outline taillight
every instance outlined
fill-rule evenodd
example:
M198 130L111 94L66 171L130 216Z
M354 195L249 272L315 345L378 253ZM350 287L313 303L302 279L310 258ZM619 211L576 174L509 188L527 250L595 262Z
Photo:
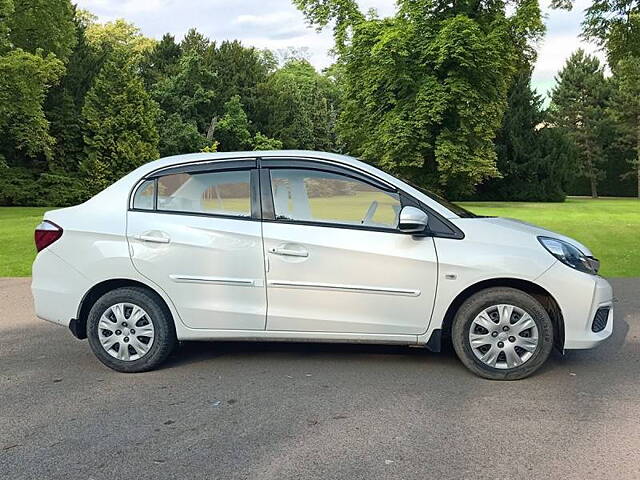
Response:
M63 233L63 229L51 221L45 220L36 227L34 237L37 251L39 252L59 239Z

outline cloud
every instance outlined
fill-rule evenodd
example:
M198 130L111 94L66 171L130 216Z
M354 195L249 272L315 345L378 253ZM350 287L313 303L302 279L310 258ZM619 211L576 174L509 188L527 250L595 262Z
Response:
M329 54L333 41L331 31L327 29L319 33L307 25L303 16L293 5L290 0L76 0L80 8L88 9L102 21L124 18L138 25L146 35L159 39L164 33L169 32L179 39L192 27L216 41L239 39L245 44L262 48L281 49L289 47L309 47L310 61L318 68L323 68L331 64L333 60ZM533 82L543 94L553 85L555 75L572 52L581 47L590 52L595 52L596 48L578 38L585 9L590 5L590 0L576 0L573 11L553 10L549 7L550 0L542 0L542 8L546 15L547 35L539 47L538 60L534 71ZM395 2L391 0L359 0L362 11L374 8L383 17L393 14L396 8Z
M233 22L237 24L244 24L252 26L257 26L261 27L276 24L281 24L284 22L289 22L298 20L293 13L294 12L282 11L260 16L258 15L247 14L239 15Z
M533 73L532 84L541 94L548 94L555 84L555 77L571 54L580 48L591 54L595 55L604 62L604 53L598 50L597 46L580 38L581 26L584 16L584 11L590 4L590 0L576 0L574 8L570 11L550 9L549 0L544 0L541 6L546 16L547 33L544 39L538 46L537 62Z

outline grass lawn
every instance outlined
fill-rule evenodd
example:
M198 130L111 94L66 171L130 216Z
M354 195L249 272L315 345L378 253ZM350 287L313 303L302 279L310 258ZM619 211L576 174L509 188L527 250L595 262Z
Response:
M601 273L605 276L617 277L628 276L640 276L640 199L611 198L594 200L585 198L570 198L565 203L475 202L460 203L466 208L478 214L516 218L542 226L577 239L591 248L602 264ZM34 227L41 221L43 213L52 207L0 207L0 276L29 276L35 252L33 237ZM345 220L352 220L353 215L359 219L371 203L370 194L364 193L350 198L351 208L345 211ZM313 199L312 212L321 215L324 208L333 209L329 203L338 200L334 198L325 200ZM390 208L381 199L375 198L381 203L378 221L384 222Z
M631 198L607 198L594 200L589 198L572 197L561 203L491 202L467 202L459 204L476 214L516 218L547 228L574 238L589 247L601 262L601 275L611 277L640 277L640 200Z
M34 241L34 229L41 222L44 212L51 209L51 207L0 207L0 277L7 277L30 276L32 263L36 253Z

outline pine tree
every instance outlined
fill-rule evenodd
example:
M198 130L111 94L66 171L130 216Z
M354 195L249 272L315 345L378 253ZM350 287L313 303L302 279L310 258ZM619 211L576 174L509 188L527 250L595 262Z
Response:
M598 198L598 181L604 178L604 131L607 127L608 120L606 112L610 89L598 59L587 54L582 50L577 50L568 60L556 78L556 87L552 90L551 117L556 126L565 131L575 146L580 175L589 179L592 198Z
M506 113L496 139L497 165L503 178L490 180L478 188L479 195L482 199L521 201L563 201L566 195L565 190L573 165L570 146L560 131L545 125L545 114L542 108L542 98L531 89L531 69L527 67L520 72L510 90Z
M156 127L156 122L159 111L157 105L145 91L143 82L137 73L136 67L127 53L115 50L105 62L92 87L87 94L83 112L86 123L85 141L87 158L82 166L89 189L95 193L137 167L158 157L158 133Z

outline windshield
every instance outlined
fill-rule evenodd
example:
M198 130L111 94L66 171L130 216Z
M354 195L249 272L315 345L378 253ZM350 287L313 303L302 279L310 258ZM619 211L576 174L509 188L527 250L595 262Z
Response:
M432 192L414 184L414 183L405 179L400 179L422 193L454 213L458 216L462 218L475 218L479 216L459 206Z

